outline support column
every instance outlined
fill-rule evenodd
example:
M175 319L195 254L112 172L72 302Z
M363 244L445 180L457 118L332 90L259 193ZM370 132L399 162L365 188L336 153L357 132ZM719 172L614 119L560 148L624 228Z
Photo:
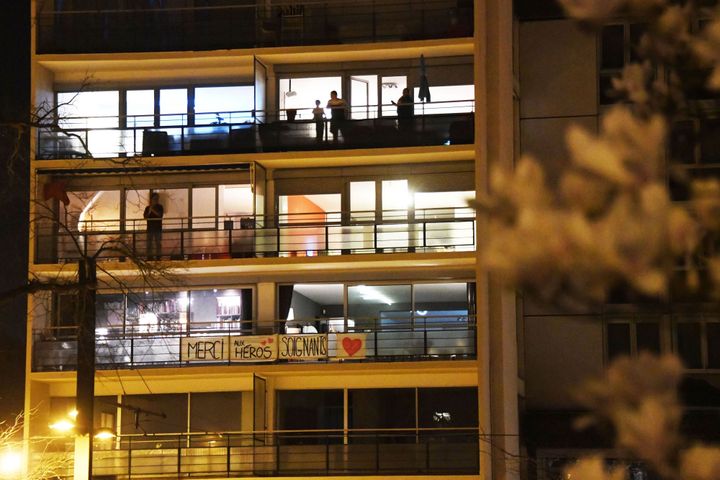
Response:
M480 445L480 478L498 480L511 480L519 477L518 450L517 343L515 293L503 289L500 280L487 275L480 266L480 257L478 253L477 281L477 333ZM479 195L487 191L489 170L494 165L512 166L514 157L513 124L513 21L512 2L501 0L475 0L475 96L476 100L475 135L475 162L476 190ZM477 226L478 252L482 249L487 230L483 215L477 214Z

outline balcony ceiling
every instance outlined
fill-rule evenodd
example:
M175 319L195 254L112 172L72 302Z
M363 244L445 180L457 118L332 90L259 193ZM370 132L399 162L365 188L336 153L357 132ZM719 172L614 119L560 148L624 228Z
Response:
M190 80L214 80L245 78L253 79L253 55L266 64L311 64L344 61L372 61L417 58L423 53L427 58L468 55L473 53L473 38L452 39L378 43L357 45L353 44L211 51L207 52L164 52L142 53L45 55L36 56L38 64L53 72L55 85L68 85L79 84L91 77L93 83L116 84L129 83L166 84L186 82Z

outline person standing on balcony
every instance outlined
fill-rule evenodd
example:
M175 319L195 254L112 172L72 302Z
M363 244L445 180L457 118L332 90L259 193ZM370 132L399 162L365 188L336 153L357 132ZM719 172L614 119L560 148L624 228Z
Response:
M162 233L162 220L164 213L164 209L160 202L159 194L155 192L150 196L150 203L144 210L143 216L146 220L147 240L147 252L149 260L159 260L161 255Z
M324 132L324 128L325 114L324 109L319 105L321 104L320 100L315 100L315 107L312 111L313 119L315 123L316 131L316 139L318 142L322 141Z
M397 102L391 102L397 106L398 128L401 132L406 132L412 130L412 127L414 115L414 101L410 92L409 88L404 88L401 96Z
M345 123L347 116L347 108L348 106L346 101L338 97L337 91L332 90L330 94L331 97L327 104L327 108L331 110L330 130L333 136L333 142L337 143L338 132L344 136Z

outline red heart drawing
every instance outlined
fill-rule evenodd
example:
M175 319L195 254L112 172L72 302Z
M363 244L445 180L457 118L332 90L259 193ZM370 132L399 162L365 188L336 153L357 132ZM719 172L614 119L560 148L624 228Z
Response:
M360 350L362 346L362 339L352 339L348 337L344 337L342 342L342 346L349 356L352 356Z
M267 343L270 344L274 343L273 342L273 338L272 337L268 337L267 339Z
M266 344L266 341L264 340L259 343L263 346Z

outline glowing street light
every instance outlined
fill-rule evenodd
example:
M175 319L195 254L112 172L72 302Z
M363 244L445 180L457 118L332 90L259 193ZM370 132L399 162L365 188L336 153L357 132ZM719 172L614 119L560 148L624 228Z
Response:
M62 433L66 433L74 429L75 425L71 420L65 419L61 419L49 425L49 428L57 432Z
M16 450L6 449L0 455L0 478L6 479L7 478L19 478L23 468L23 456L21 452Z
M95 433L94 438L97 440L109 440L115 437L115 435L110 428L101 428Z

